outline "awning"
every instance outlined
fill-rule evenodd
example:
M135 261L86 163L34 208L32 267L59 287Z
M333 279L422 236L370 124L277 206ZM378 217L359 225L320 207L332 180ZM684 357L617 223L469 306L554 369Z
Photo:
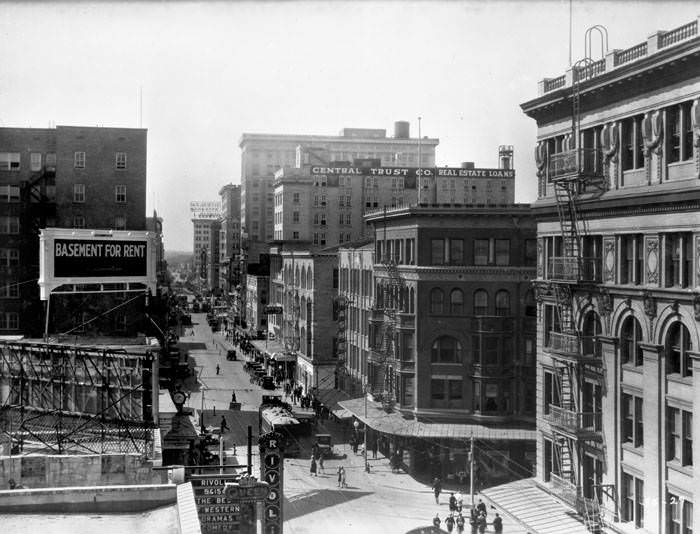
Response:
M342 400L338 402L339 407L347 410L355 417L373 429L389 434L400 436L435 439L436 438L465 440L473 436L475 439L504 440L510 441L517 440L535 440L537 435L536 430L519 427L491 427L479 424L457 423L427 423L411 419L406 419L398 410L388 413L383 409L381 404L364 398Z
M278 352L274 352L271 356L272 359L278 362L285 362L296 361L296 357L294 354L288 353Z
M339 405L339 401L349 399L349 395L341 390L333 389L315 389L314 394L319 401L325 406L339 419L349 419L353 417L352 413Z

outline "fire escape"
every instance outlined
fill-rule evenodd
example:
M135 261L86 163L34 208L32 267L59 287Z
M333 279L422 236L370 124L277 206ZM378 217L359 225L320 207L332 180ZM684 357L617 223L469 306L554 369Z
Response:
M397 393L395 385L394 370L397 366L397 315L405 304L406 294L406 284L399 272L397 264L398 256L398 251L390 250L386 236L386 223L384 229L384 243L380 261L387 273L387 283L382 286L381 294L376 295L376 306L371 317L372 333L371 339L372 345L369 358L374 370L369 376L371 392L375 399L381 400L383 406L386 411L392 411L397 399Z
M582 203L586 197L590 198L606 189L601 153L596 147L584 147L580 124L581 114L581 83L586 80L595 63L587 57L574 65L571 97L572 111L572 132L561 152L549 155L548 177L556 202L560 234L554 241L546 272L546 287L554 304L555 317L548 336L550 353L554 367L554 387L556 397L545 417L549 423L554 437L554 460L559 471L551 476L553 485L563 499L576 508L581 515L588 530L595 533L603 532L603 516L600 505L602 492L616 500L609 488L599 483L600 472L584 473L584 451L592 450L604 457L605 450L603 439L600 403L584 401L585 376L603 378L603 362L599 344L595 336L584 330L577 314L576 296L596 293L600 282L600 258L595 256L601 251L591 251L587 225ZM593 478L593 484L587 484L583 477Z

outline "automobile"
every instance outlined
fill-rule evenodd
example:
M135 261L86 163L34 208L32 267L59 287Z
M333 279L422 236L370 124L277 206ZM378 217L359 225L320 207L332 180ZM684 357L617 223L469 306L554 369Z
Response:
M261 382L260 384L263 389L275 389L276 387L275 382L273 377L268 375L266 375L262 377Z
M236 351L232 349L228 349L227 352L226 359L229 361L234 361L237 359L236 352Z

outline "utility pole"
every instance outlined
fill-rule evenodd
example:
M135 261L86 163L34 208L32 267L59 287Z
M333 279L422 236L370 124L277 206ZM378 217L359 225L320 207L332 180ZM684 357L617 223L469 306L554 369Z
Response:
M474 443L473 432L470 439L469 463L470 475L470 486L471 504L472 510L474 507L474 447Z

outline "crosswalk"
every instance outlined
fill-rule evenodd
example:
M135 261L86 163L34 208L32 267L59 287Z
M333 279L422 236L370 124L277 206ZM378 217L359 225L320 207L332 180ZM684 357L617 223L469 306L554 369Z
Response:
M581 521L570 508L560 502L543 490L537 487L531 479L517 481L486 489L481 492L492 504L499 508L522 524L530 534L590 534Z

